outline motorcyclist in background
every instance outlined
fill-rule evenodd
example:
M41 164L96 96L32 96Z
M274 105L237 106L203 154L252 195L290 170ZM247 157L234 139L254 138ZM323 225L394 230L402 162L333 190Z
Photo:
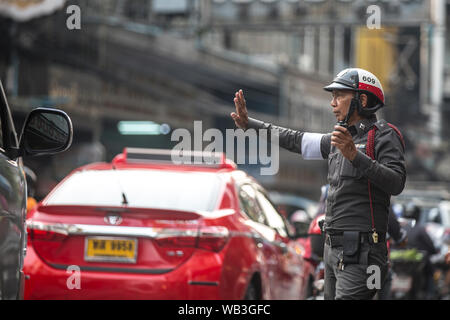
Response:
M407 205L405 212L405 218L413 219L415 221L412 226L408 226L406 227L408 239L408 247L417 249L425 253L424 261L425 261L424 271L423 275L426 280L425 283L426 299L432 299L435 289L433 276L434 272L434 268L429 257L439 252L439 251L434 245L424 226L419 223L421 213L421 209L418 205L411 203Z
M306 235L307 235L311 220L306 211L302 210L298 210L291 214L290 221L295 228L297 234Z
M408 242L407 231L401 227L398 221L396 214L395 214L392 205L389 211L388 224L388 228L389 240L388 244L391 244L399 248L405 248ZM378 298L381 300L387 300L391 299L392 270L389 266L389 270L384 284L383 284L381 289L378 293Z

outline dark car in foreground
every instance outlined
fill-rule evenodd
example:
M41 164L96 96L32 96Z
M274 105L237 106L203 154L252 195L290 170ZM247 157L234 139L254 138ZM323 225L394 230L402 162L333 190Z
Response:
M26 213L27 187L22 160L22 156L27 156L51 154L66 150L70 146L72 139L72 125L70 119L64 112L54 109L39 108L31 111L27 118L19 140L18 140L11 113L3 87L0 81L0 222L0 299L19 299L23 297L24 279L22 271L27 238L25 225Z

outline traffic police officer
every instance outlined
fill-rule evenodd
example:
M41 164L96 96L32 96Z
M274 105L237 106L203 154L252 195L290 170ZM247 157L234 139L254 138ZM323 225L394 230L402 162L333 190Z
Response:
M332 133L326 134L304 132L280 127L248 117L245 100L242 90L236 93L234 100L237 111L230 114L240 129L268 129L269 140L271 130L277 130L280 146L288 150L302 154L304 159L328 159L328 180L330 185L327 202L325 223L323 229L326 234L324 251L325 273L325 299L371 299L384 281L387 271L387 258L386 235L391 194L396 196L402 192L406 178L403 137L397 129L383 120L377 120L375 112L385 105L384 93L380 82L376 76L366 70L355 68L342 70L325 90L332 93L331 107L338 121Z

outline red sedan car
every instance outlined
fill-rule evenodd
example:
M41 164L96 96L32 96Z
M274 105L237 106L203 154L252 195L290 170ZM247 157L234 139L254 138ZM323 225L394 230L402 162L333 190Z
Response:
M305 297L308 276L304 270L303 250L291 235L292 230L274 208L265 191L257 182L224 157L214 165L174 165L170 160L170 151L150 149L126 149L111 162L87 165L72 172L30 214L27 220L28 242L24 270L26 276L25 299L301 299Z

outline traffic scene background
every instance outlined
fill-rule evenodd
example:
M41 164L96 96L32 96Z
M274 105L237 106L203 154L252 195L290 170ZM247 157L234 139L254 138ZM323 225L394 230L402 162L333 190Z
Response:
M29 111L37 107L59 108L71 117L74 135L71 149L54 156L24 157L29 192L28 241L24 265L25 299L321 299L323 288L323 238L316 222L323 217L327 192L327 161L303 161L300 155L280 150L277 174L261 175L262 164L234 164L223 158L217 168L196 168L151 162L162 159L178 143L171 138L174 131L182 128L194 135L195 121L201 121L202 130L216 129L223 133L236 127L229 114L234 110L233 98L236 90L243 89L250 117L307 132L330 132L336 121L330 106L331 96L322 89L342 68L359 67L375 73L383 85L387 104L377 115L400 128L406 143L407 181L403 194L392 198L391 214L401 227L400 235L390 238L390 275L376 299L450 299L450 275L446 257L450 244L450 137L450 2L442 0L366 1L322 0L22 0L0 1L0 75L17 128L21 128ZM81 279L68 279L67 267L78 265ZM246 217L235 217L228 212L236 203Z

